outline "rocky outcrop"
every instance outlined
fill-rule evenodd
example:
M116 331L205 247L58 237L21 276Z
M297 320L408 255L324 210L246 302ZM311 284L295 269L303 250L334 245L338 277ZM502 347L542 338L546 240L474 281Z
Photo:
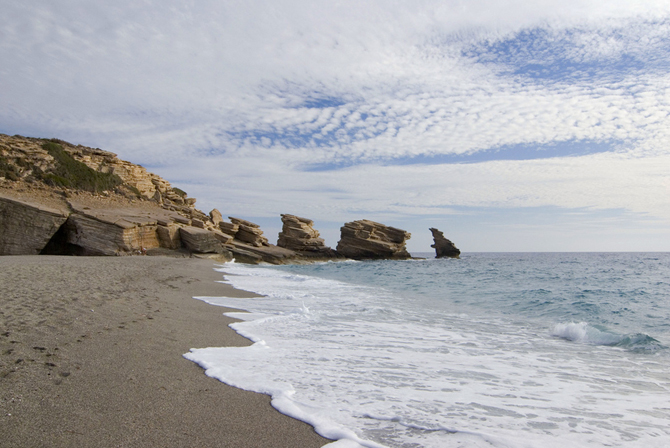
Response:
M445 238L442 232L435 228L430 228L434 239L434 243L431 247L435 248L436 254L436 258L443 258L447 257L452 258L458 258L460 255L460 251L449 239Z
M367 220L360 220L347 223L341 228L341 238L337 246L337 252L345 257L357 260L378 259L409 259L411 256L405 246L406 242L411 236L411 234L403 230L388 226L375 222Z
M21 180L41 180L62 181L62 173L57 172L59 161L53 150L62 151L67 157L88 167L96 173L114 175L119 179L117 189L124 194L154 200L159 203L171 205L173 201L183 204L188 201L182 191L173 189L168 181L148 171L143 167L120 159L113 153L99 149L76 145L57 139L42 139L0 134L0 176L16 181Z
M320 257L329 259L338 257L337 253L325 244L318 231L314 229L312 220L288 214L282 214L281 216L283 227L278 239L277 246L287 249L295 251L304 256L313 258Z
M268 239L263 236L263 232L259 225L239 218L229 217L232 224L236 224L239 229L235 232L234 239L252 246L257 247L268 246L269 244Z
M67 220L69 212L54 209L38 204L15 200L10 198L0 197L0 255L21 255L26 254L30 255L39 254L59 229Z

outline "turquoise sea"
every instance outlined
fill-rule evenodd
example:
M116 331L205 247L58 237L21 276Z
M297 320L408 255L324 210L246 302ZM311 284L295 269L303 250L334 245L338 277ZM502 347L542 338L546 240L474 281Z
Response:
M232 315L243 320L232 327L256 343L250 347L194 349L184 356L204 366L207 374L235 386L272 395L275 408L311 424L337 447L670 447L670 253L472 253L457 259L325 263L276 267L223 264L222 281L266 296L258 299L200 298L208 302L249 311Z

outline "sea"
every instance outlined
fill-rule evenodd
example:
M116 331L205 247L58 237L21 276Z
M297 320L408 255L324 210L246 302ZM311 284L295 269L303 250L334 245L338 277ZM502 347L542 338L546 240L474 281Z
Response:
M184 356L202 366L208 375L238 388L271 395L273 405L278 411L311 424L319 434L334 441L328 448L379 447L494 447L498 448L603 447L670 447L670 253L465 253L458 259L436 259L429 253L424 260L328 262L308 265L258 266L228 263L219 267L223 283L264 296L258 298L198 297L208 303L243 310L227 314L242 320L230 326L254 343L248 347L214 347L193 349Z

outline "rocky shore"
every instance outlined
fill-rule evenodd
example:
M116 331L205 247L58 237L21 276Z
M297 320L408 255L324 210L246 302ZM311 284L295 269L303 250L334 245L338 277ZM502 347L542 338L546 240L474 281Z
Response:
M236 217L229 217L227 222L219 210L213 209L208 214L196 208L196 199L140 166L118 159L115 154L54 139L50 140L0 134L0 255L33 255L37 254L99 256L145 254L165 254L202 257L222 261L280 264L345 259L410 259L405 243L412 236L409 232L368 220L360 220L347 223L341 228L341 237L336 249L326 246L312 220L288 214L281 215L283 226L276 245L270 243L258 224Z

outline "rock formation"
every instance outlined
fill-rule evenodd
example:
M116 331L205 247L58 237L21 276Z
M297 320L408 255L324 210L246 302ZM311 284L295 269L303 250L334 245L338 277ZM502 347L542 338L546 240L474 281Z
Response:
M368 220L359 220L347 223L341 228L341 237L337 247L337 252L345 257L357 260L374 259L409 259L411 256L405 246L406 241L411 237L411 234L403 230L388 226Z
M224 222L220 212L214 208L208 215L195 208L196 199L138 165L118 159L115 154L54 139L50 140L0 134L0 255L21 254L117 255L156 254L208 257L223 261L234 259L240 262L281 264L298 263L347 257L355 259L410 259L404 243L411 236L407 232L367 220L355 221L344 225L337 252L326 246L310 220L293 215L282 215L283 227L277 246L269 244L259 225L243 219L230 217L230 222Z
M279 233L277 246L295 251L306 257L315 258L325 258L330 259L339 257L333 249L325 245L324 241L320 236L318 231L313 228L313 221L308 219L288 214L282 214L281 217L283 225L282 232Z
M39 204L14 200L10 198L0 196L0 255L39 254L58 230L66 221L69 213L61 210L52 209Z
M443 232L442 232L435 228L430 228L434 239L434 243L431 247L435 248L436 254L436 258L442 258L446 257L453 258L458 258L460 254L460 250L448 239L444 237Z
M260 227L260 226L252 222L237 218L229 217L230 221L238 226L238 229L234 236L235 240L237 240L255 247L268 246L269 243L267 238L263 236L263 232Z

